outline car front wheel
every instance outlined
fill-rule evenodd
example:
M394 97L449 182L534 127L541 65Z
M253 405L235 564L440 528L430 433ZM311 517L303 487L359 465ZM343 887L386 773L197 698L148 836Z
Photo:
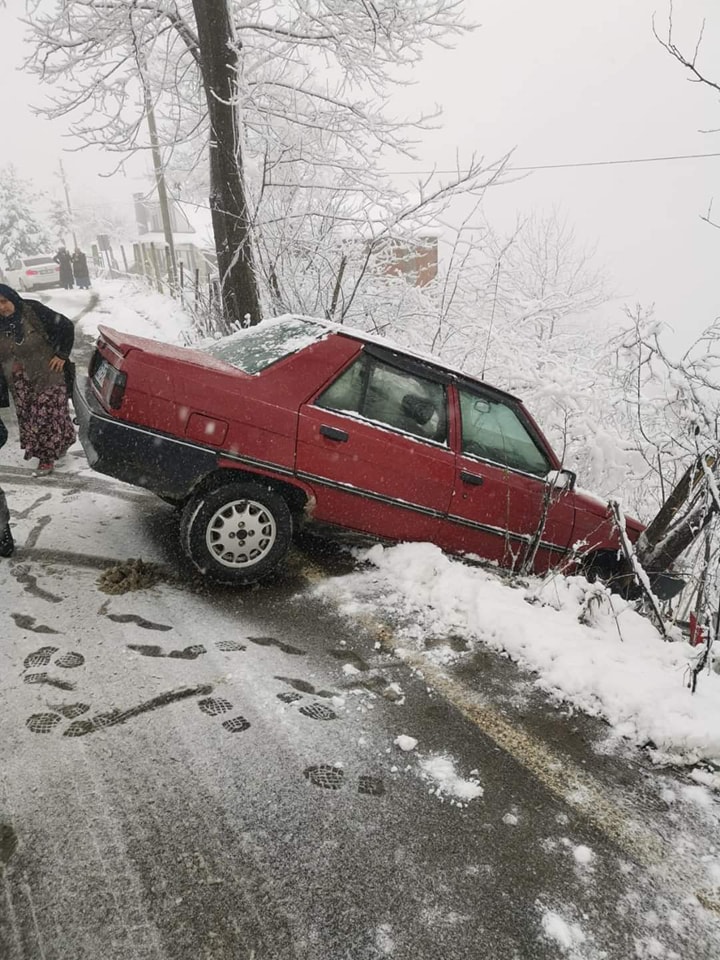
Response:
M282 562L290 546L292 535L292 517L285 499L274 490L258 483L248 482L226 484L206 492L193 495L184 507L181 520L181 540L184 551L198 570L214 582L229 584L246 584L255 582L267 576Z

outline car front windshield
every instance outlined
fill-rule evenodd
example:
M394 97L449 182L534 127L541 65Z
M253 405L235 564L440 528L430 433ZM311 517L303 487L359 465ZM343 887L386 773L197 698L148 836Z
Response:
M256 374L285 357L295 353L326 336L330 331L324 324L297 317L266 321L202 346L207 353L249 374Z

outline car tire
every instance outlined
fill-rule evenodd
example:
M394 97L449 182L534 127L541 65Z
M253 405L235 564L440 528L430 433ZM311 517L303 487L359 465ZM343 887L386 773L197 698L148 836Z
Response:
M270 487L254 482L232 482L190 497L182 512L180 531L182 548L195 567L208 579L221 584L250 584L265 578L281 564L290 547L293 530L292 516L285 498Z

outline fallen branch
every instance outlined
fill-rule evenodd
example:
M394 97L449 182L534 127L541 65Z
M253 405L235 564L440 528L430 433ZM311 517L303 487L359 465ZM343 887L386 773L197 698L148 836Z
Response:
M646 572L636 555L634 548L627 535L625 517L618 501L610 500L608 504L613 516L618 532L622 551L634 579L649 603L652 621L666 642L671 641L657 598L653 592Z

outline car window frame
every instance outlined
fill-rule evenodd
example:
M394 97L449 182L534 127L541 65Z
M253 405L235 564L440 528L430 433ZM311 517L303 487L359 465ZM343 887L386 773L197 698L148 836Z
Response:
M412 358L406 358L392 350L387 350L374 344L365 344L359 354L355 356L331 382L325 385L313 400L313 405L338 415L356 418L368 424L444 449L450 449L450 400L449 387L451 377L436 369ZM444 411L438 411L440 423L444 421L444 439L440 440L410 428L406 429L396 424L370 417L363 411L367 404L372 372L378 364L420 380L425 380L442 388ZM329 392L341 378L351 371L358 364L364 364L360 394L357 410L346 408L324 406L320 402L323 396Z
M520 402L509 394L487 389L466 380L456 382L458 423L457 442L459 455L491 464L505 470L545 483L550 472L555 469L553 458L547 448L543 438L533 423L528 417ZM461 397L461 390L483 400L506 407L513 413L546 463L546 469L543 474L535 473L481 454L463 450L463 421Z

